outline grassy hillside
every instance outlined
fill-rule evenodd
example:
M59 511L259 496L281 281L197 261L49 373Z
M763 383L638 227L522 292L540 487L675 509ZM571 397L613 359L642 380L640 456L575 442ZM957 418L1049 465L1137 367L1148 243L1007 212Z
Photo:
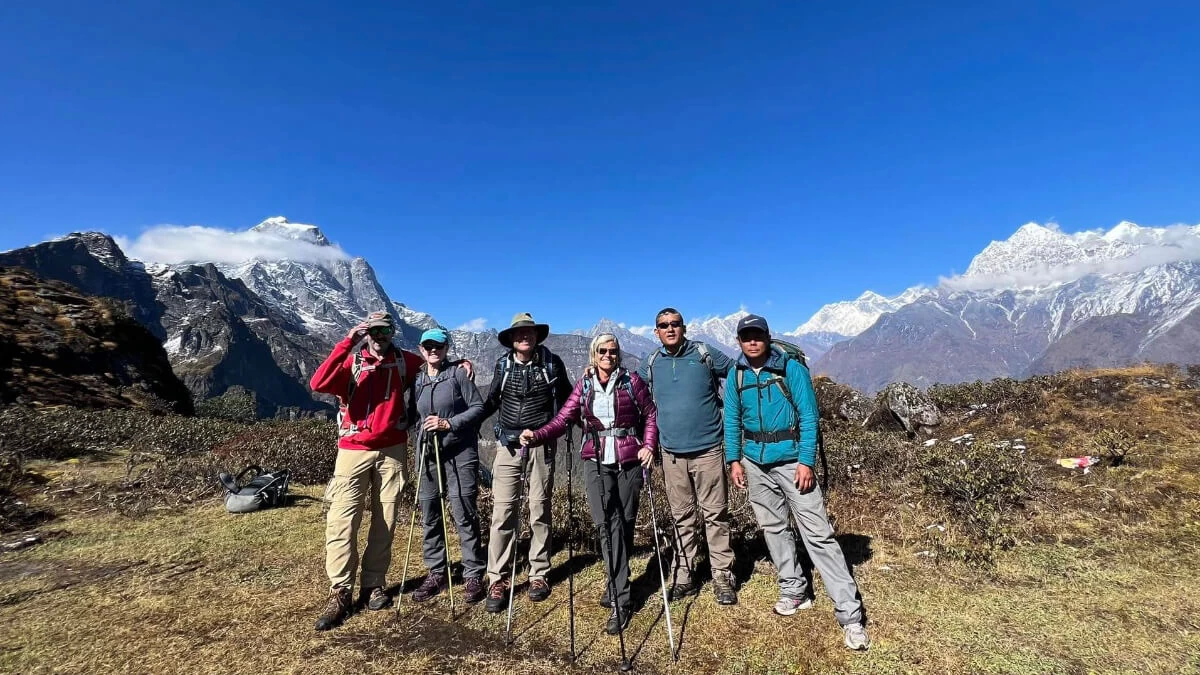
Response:
M819 585L815 608L788 618L773 616L774 575L741 492L734 495L742 603L730 608L716 606L710 590L672 606L681 660L671 663L660 611L647 505L639 523L636 592L647 599L626 635L639 672L1200 672L1200 380L1196 373L1146 367L934 388L946 420L933 436L912 438L832 422L827 431L830 471L828 505L865 598L874 646L864 655L843 649L830 604ZM504 619L476 607L451 609L445 597L419 607L405 599L400 612L360 613L332 633L315 634L310 627L324 600L322 484L300 486L293 506L246 516L227 516L206 479L215 466L233 466L265 453L269 464L287 463L318 484L333 456L329 430L316 422L253 424L171 417L139 418L132 411L0 410L9 500L55 516L36 527L44 543L0 555L0 671L271 672L611 672L617 664L617 640L604 634L600 568L591 552L577 556L576 597L579 660L567 662L566 551L555 555L554 595L543 604L518 599L513 647L503 646ZM1105 458L1087 471L1058 467L1057 459L1081 454ZM408 516L404 509L390 580L399 584ZM579 497L577 538L586 547L586 515ZM420 555L413 551L409 589L420 581ZM29 522L0 519L10 530L25 530ZM27 530L0 537L8 543L28 534Z

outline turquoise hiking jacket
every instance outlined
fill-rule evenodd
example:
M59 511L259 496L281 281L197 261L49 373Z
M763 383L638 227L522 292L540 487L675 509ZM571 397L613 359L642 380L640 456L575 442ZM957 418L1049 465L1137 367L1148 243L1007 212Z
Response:
M808 369L773 346L771 356L758 374L748 366L744 355L740 356L728 374L725 385L724 408L724 434L727 463L747 458L760 465L797 461L810 467L814 466L817 448L818 410L815 394ZM746 440L743 444L743 430L755 432L783 432L799 426L799 440L787 439L768 443ZM784 377L795 404L795 409L778 383L770 381L777 376ZM737 392L737 370L743 371L742 392Z

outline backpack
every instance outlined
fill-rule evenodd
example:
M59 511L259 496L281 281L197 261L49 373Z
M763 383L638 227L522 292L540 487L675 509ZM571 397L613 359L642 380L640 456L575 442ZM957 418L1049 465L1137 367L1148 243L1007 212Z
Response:
M631 373L626 369L620 368L616 385L613 391L615 396L622 389L627 392L637 411L639 420L643 419L643 412L632 387L632 380ZM580 427L585 433L598 434L598 430L588 430L583 419L583 405L587 403L592 392L592 377L585 372L581 392ZM638 428L632 430L640 436L645 429ZM597 437L597 452L598 448L598 435Z
M290 480L290 471L285 469L281 470L264 471L260 466L249 465L236 478L227 473L219 473L218 480L226 491L224 499L226 508L229 513L247 513L271 507L282 505L287 494ZM243 479L253 470L254 474L248 482L242 483Z
M719 378L713 369L713 360L707 344L696 341L695 344L701 360L702 365L708 368L713 380L713 385L720 398L721 392L719 385ZM653 394L653 365L656 360L661 354L661 350L657 349L647 357L646 366L647 376L646 381L651 394Z
M552 386L558 376L557 369L554 363L551 352L543 345L537 346L540 363L540 369L548 386ZM511 364L514 358L511 352L501 356L500 363L501 368L500 389L502 394L511 372Z
M735 367L736 375L736 391L739 397L742 392L752 386L759 387L773 384L777 386L793 410L798 424L800 414L784 375L774 373L765 384L743 386L744 369ZM772 338L771 349L785 356L785 371L786 369L786 360L794 360L807 368L806 356L800 347L792 343ZM818 454L822 467L822 489L826 491L828 480L828 468L821 427L818 419L816 441Z
M401 350L394 348L395 358L393 362L374 366L365 366L362 351L365 340L355 346L350 378L345 397L341 399L337 415L337 427L339 431L339 436L351 435L359 432L357 424L352 422L349 427L343 428L342 423L345 416L349 414L352 397L357 391L359 377L364 370L369 371L380 369L388 369L388 374L384 397L384 400L389 400L393 390L392 381L392 374L394 370L399 380L398 390L404 393L407 389L405 382L407 374L404 354ZM404 417L396 423L396 428L403 430L409 426L409 421ZM403 411L407 416L407 406L400 406Z

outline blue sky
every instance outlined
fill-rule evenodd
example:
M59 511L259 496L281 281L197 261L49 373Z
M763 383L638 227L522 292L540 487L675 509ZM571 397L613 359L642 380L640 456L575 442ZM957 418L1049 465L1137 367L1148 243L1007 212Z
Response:
M790 329L822 305L872 290L888 294L965 269L974 253L1028 221L1056 220L1068 231L1110 226L1125 218L1148 226L1200 221L1200 77L1200 7L1193 3L780 3L358 3L352 8L305 2L111 3L52 2L0 4L0 250L72 230L97 229L129 237L164 222L244 229L273 214L318 225L346 250L371 260L391 296L453 325L481 316L496 326L524 308L565 331L603 316L642 325L665 303L692 315L726 313L745 305Z

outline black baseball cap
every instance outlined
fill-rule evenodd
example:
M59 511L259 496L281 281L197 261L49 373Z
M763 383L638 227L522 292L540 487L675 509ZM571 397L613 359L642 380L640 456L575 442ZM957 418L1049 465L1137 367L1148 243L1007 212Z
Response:
M764 318L758 315L749 314L738 321L736 332L740 335L743 331L751 329L757 329L761 330L769 336L770 332L767 322Z

